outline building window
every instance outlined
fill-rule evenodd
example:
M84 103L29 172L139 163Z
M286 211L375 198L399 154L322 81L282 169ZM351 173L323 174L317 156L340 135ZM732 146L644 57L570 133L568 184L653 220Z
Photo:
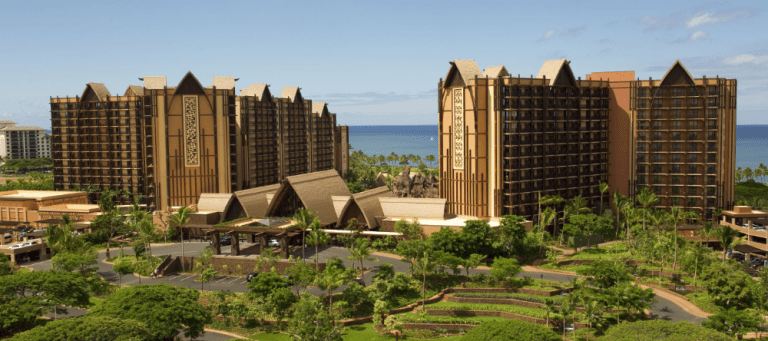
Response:
M708 112L708 117L711 118L716 118L718 117L717 113L717 109L709 109Z
M673 95L674 96L682 96L682 89L680 88L674 88L672 89Z
M659 175L654 175L653 178L653 182L654 184L658 184L661 183L661 176Z
M709 106L713 106L717 105L717 98L713 97L712 98L708 98L708 104Z
M678 153L674 153L670 155L672 156L672 162L680 162L681 160L681 155L683 155Z
M638 143L637 146L637 150L640 151L645 151L648 149L646 148L647 144L645 143Z
M658 140L664 139L663 138L662 133L660 132L653 132L653 139Z
M680 176L676 175L675 175L671 177L672 184L679 184L680 182Z
M671 206L679 206L679 198L670 198L670 202Z
M717 135L716 132L710 131L712 132L708 132L708 139L711 140L715 140L717 139Z
M693 143L688 143L688 151L698 151L698 143L692 142Z
M653 123L653 127L655 130L659 130L662 129L662 122L660 121L654 121Z
M672 194L675 195L679 195L680 193L680 187L672 187Z
M682 118L681 110L679 109L673 109L671 118L675 119L679 119Z
M715 195L715 191L717 189L714 187L708 187L707 190L707 195L710 196Z
M656 162L661 162L662 160L662 154L656 153L654 153L653 156L653 161Z
M646 133L644 132L639 132L638 135L638 139L639 141L643 141L647 140L646 135Z
M696 187L689 187L688 190L688 195L697 195L698 193L698 188Z
M682 147L682 143L678 142L674 142L673 144L672 142L672 151L680 151L682 150L681 145Z
M663 111L661 110L654 110L653 113L653 118L655 119L659 119L663 117Z
M654 99L653 106L655 108L659 108L663 106L663 100L661 99Z
M642 110L638 111L638 119L647 119L648 117L647 110Z
M718 93L718 87L716 86L712 86L710 87L709 88L709 95L717 95Z
M681 121L671 121L672 125L671 128L674 129L681 129ZM655 121L654 123L656 123Z
M698 154L688 154L688 162L697 162L698 160Z
M672 135L672 140L682 140L682 133L680 132L673 132Z
M640 184L645 184L645 176L643 175L638 175L637 178L637 183Z
M688 176L688 183L689 185L693 185L697 183L697 176Z
M647 108L647 100L643 99L639 99L638 102L638 107L641 108Z
M637 156L637 161L640 162L646 162L646 154L644 153L638 153Z
M697 199L695 198L688 198L688 206L690 206L695 207L697 204Z
M707 157L707 161L710 162L716 162L717 160L717 154L713 153L708 153Z
M682 100L680 99L673 99L672 102L672 106L675 107L682 107Z
M689 132L688 135L688 139L691 140L697 140L698 138L698 133L696 132Z
M655 194L660 195L661 195L662 189L660 186L654 186L653 190Z
M638 96L641 97L647 97L648 89L649 88L639 88L638 91Z
M688 165L688 173L698 173L698 166L696 165Z
M689 101L689 106L694 107L699 105L698 98L690 98Z
M661 173L662 171L662 165L656 164L654 164L653 167L653 172L657 173Z
M656 151L661 151L662 149L662 143L658 142L654 142L653 145L653 150Z
M688 128L691 129L698 129L699 127L699 121L688 121Z
M688 118L698 118L698 110L696 109L690 109L692 110L688 110Z

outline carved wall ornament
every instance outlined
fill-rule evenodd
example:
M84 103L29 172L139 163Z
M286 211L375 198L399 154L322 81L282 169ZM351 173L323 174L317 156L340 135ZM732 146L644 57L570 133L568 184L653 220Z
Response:
M464 124L463 88L455 88L453 91L453 137L453 169L464 169Z
M183 127L184 149L185 166L190 167L200 167L200 162L199 122L198 96L183 96Z

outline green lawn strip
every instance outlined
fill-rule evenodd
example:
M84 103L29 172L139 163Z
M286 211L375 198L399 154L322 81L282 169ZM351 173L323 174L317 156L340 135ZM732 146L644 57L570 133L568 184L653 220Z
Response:
M406 313L402 314L397 314L398 321L404 323L431 323L454 324L471 324L475 325L490 321L494 321L507 320L507 318L490 316L474 316L458 317L438 315L430 315L428 314L423 316L417 313Z
M342 336L343 340L348 341L356 341L360 340L365 341L386 341L395 340L395 337L391 335L382 335L375 331L372 323L364 323L366 324L347 326ZM291 339L288 334L280 333L266 332L250 336L249 339L263 341L290 341ZM436 335L434 339L453 341L459 341L462 336L450 336L444 337L440 335ZM405 330L406 338L400 338L404 340L416 338L407 338L408 330ZM240 340L238 339L234 339L229 341Z
M519 293L482 293L462 292L458 292L451 295L458 297L471 298L512 299L520 300L524 301L538 303L544 303L546 299L551 299L558 303L562 301L565 298L561 296L546 296L529 294Z
M709 313L716 314L719 309L714 303L711 298L709 294L705 292L695 292L693 293L689 293L685 295L689 300L692 303L698 307L702 310Z
M516 305L498 304L463 303L453 302L439 302L425 306L427 309L448 310L471 310L494 311L501 311L525 316L544 319L546 318L546 312L542 309L525 307ZM550 319L559 318L560 315L550 313Z

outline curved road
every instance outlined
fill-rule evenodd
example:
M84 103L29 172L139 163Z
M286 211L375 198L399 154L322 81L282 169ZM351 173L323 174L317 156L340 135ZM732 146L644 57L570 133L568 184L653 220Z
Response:
M686 312L681 307L666 299L656 296L657 302L653 303L650 312L654 317L674 322L681 321L687 321L698 324L705 319ZM197 289L201 289L201 283L193 281L200 275L186 274L179 274L156 279L142 278L132 275L123 276L121 285L128 285L165 283ZM247 292L245 280L241 277L220 276L205 284L205 290L216 290L238 292ZM363 275L365 282L370 284L379 264L384 263L392 264L396 272L408 273L408 264L395 257L376 254L377 262L366 262L366 267L372 266L374 270ZM343 260L346 266L352 266L352 262L346 259L350 254L346 248L338 247L324 247L319 249L318 255L319 261L323 262L335 256ZM519 277L529 275L536 279L541 279L566 283L575 276L571 275L536 271L524 271ZM119 282L119 277L112 269L112 265L101 262L106 258L105 252L100 252L98 258L97 273L107 280L115 284ZM181 246L177 243L171 244L157 244L152 247L153 256L171 255L176 256L181 255ZM185 255L198 255L206 246L208 242L186 242L185 247ZM39 271L50 269L50 260L21 264ZM232 337L207 331L200 340L209 340L214 341L230 339ZM69 317L81 315L85 312L78 309L69 308ZM308 261L315 257L314 248L310 247L305 250ZM488 270L473 269L469 273L482 273L489 274ZM222 246L222 255L229 255L229 246ZM309 288L308 291L314 294L322 294L318 288ZM134 253L130 248L125 248L124 253L129 254ZM118 249L111 249L112 256L117 255ZM241 243L241 249L249 245ZM300 256L302 252L298 251L294 256ZM335 292L343 291L342 287Z

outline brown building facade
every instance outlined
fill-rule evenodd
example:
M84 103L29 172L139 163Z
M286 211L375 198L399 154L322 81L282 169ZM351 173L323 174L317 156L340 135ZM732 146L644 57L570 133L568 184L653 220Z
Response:
M448 199L447 208L449 213L482 217L497 217L510 214L520 215L531 221L537 212L539 196L558 194L567 200L579 195L594 203L601 201L597 183L608 180L608 81L575 79L566 60L546 61L536 78L512 77L503 66L491 67L482 72L474 61L457 60L452 63L445 80L439 83L440 181L440 197Z
M454 60L445 79L439 82L440 180L440 197L448 199L447 209L450 213L489 217L516 214L532 220L537 212L539 196L556 194L568 200L580 194L595 208L602 198L597 186L602 181L609 184L610 192L603 195L602 202L607 204L613 191L633 197L640 188L648 186L661 198L658 208L682 207L706 214L715 208L731 208L734 198L736 80L720 78L693 78L678 60L661 80L636 81L634 71L600 72L587 75L585 80L575 78L566 60L546 61L536 77L524 78L511 76L504 66L489 67L482 72L474 61Z
M95 185L101 188L123 189L146 196L148 205L154 209L195 204L202 193L230 193L238 190L278 183L290 175L332 169L343 173L347 169L337 168L334 149L336 119L325 104L303 99L298 87L285 88L281 97L272 97L267 84L255 84L236 93L234 77L214 77L212 86L204 86L189 72L176 87L167 87L166 77L143 77L143 86L129 86L123 96L111 96L103 84L89 82L81 97L51 98L54 169L54 186L58 189L68 189Z

